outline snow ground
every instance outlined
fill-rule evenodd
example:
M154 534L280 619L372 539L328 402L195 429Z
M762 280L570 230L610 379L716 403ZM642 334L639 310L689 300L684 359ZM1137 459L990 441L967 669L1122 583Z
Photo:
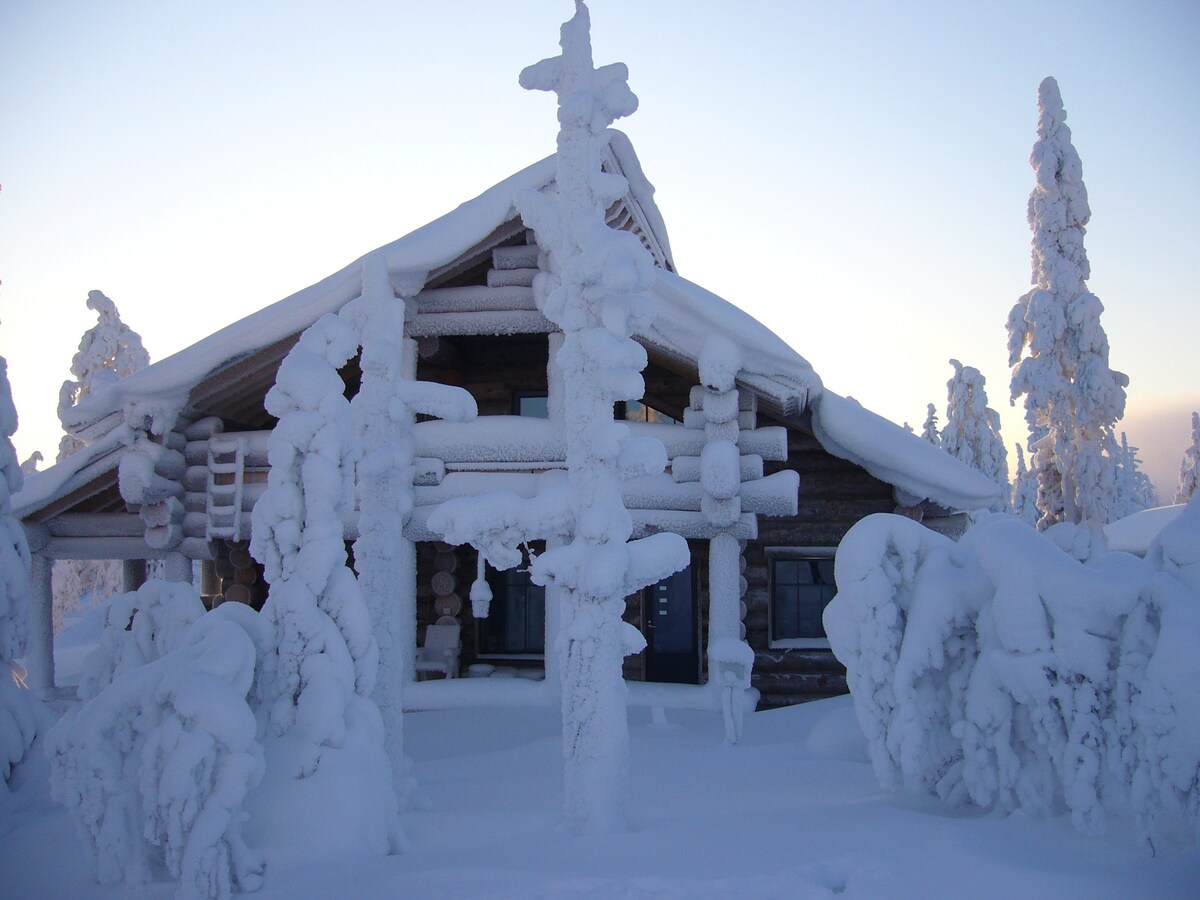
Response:
M721 717L708 713L671 709L666 726L652 724L649 709L631 709L631 832L607 837L576 837L559 830L561 741L556 711L545 708L428 711L406 714L406 742L418 782L416 808L403 814L410 850L399 856L348 858L341 863L268 871L260 898L387 897L498 898L849 897L873 898L960 897L1149 898L1194 897L1200 894L1200 848L1172 849L1153 858L1136 843L1131 822L1117 822L1106 837L1088 838L1075 832L1066 818L1047 820L956 813L930 800L889 797L875 783L848 697L747 716L743 744L725 747ZM0 897L172 897L176 884L158 883L139 889L101 887L93 881L70 819L46 797L47 763L37 753L20 768L12 793L0 796Z

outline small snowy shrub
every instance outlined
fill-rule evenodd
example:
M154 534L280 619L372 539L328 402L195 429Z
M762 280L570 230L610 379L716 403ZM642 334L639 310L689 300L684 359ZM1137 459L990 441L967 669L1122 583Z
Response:
M837 594L824 615L831 646L843 663L878 779L888 789L933 794L953 802L1044 815L1068 812L1079 831L1102 832L1107 813L1132 810L1150 846L1162 838L1195 837L1200 829L1200 502L1194 502L1157 540L1146 560L1105 550L1088 531L1062 523L1042 535L1009 516L988 516L956 543L901 517L881 515L862 520L844 538L836 562Z
M228 897L233 889L252 890L261 884L262 861L242 839L243 801L263 776L264 764L255 718L248 701L264 636L254 614L246 616L231 603L197 619L163 654L136 666L132 653L122 656L123 662L93 696L63 718L47 735L47 752L51 761L51 796L70 810L102 884L147 882L156 863L181 880L180 897Z
M111 600L105 610L105 621L99 644L84 660L78 692L81 700L88 700L95 696L121 674L164 656L179 646L188 630L205 612L203 603L191 585L154 580L145 582L137 591L118 595Z

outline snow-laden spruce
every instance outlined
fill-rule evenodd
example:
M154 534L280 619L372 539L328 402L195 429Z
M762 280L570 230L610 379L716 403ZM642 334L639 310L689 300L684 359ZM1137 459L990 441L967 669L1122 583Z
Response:
M938 418L935 404L929 403L927 406L927 415L923 425L922 438L935 446L940 446L942 438L938 428Z
M1113 493L1115 440L1114 426L1124 413L1128 377L1109 368L1109 342L1099 319L1104 307L1085 285L1091 270L1084 246L1085 227L1091 216L1079 155L1073 146L1058 86L1053 78L1046 78L1038 88L1039 121L1031 161L1037 180L1028 202L1028 220L1032 233L1032 289L1016 301L1007 321L1012 400L1023 397L1029 432L1030 470L1038 478L1038 527L1044 529L1061 520L1082 525L1097 533L1110 519L1109 504Z
M1197 487L1200 483L1200 413L1194 411L1191 415L1191 444L1185 451L1180 466L1180 473L1178 485L1174 497L1174 504L1188 503L1197 492Z
M121 595L112 602L120 617L106 622L105 639L86 663L90 677L83 702L49 731L45 746L51 762L51 796L70 811L102 883L134 885L149 881L158 865L180 881L179 897L228 897L234 889L250 891L260 886L264 859L248 848L243 836L244 801L264 774L263 752L250 700L258 660L269 635L264 621L247 607L231 603L205 615L198 595L190 586L151 581L134 594Z
M1026 466L1024 452L1020 443L1015 445L1016 459L1016 465L1015 476L1012 483L1012 511L1020 519L1030 525L1036 525L1040 514L1037 508L1037 497L1038 487L1036 473L1030 471Z
M534 537L559 538L530 564L532 581L559 589L562 631L556 647L562 676L564 819L569 828L590 833L624 828L623 800L628 750L622 657L644 648L644 637L622 619L625 596L682 568L689 562L686 544L679 536L665 533L631 543L632 520L622 501L620 478L662 472L666 454L649 439L631 440L626 426L613 421L613 402L641 398L646 352L630 335L653 320L653 262L634 235L607 227L604 211L629 190L625 178L601 171L601 154L610 139L610 123L637 110L624 64L593 67L587 7L577 1L575 16L561 28L562 55L537 62L520 73L523 87L557 93L560 125L554 197L526 189L515 200L524 222L533 229L546 263L533 284L539 309L564 332L555 360L561 375L563 425L566 432L567 482L551 483L534 499L496 496L445 504L428 522L453 542L470 541L495 565L504 569L519 563L518 543Z
M979 471L1004 489L1004 497L993 505L993 510L1000 511L1010 508L1009 499L1011 488L1009 483L1007 454L1000 432L999 414L987 405L986 382L979 370L953 359L949 362L955 372L947 384L948 395L945 425L941 433L941 446L948 453Z
M1145 560L1108 551L1085 530L1063 523L1042 534L1007 516L986 516L957 543L900 516L871 515L852 528L839 548L836 566L838 593L824 615L832 649L847 667L848 681L878 779L887 789L933 794L950 802L1044 815L1066 811L1082 832L1102 831L1108 813L1133 810L1147 842L1200 836L1200 502L1195 502L1159 537Z
M64 415L82 400L103 390L114 382L148 365L150 359L139 335L123 322L114 302L100 291L90 291L86 303L88 308L97 312L97 323L84 333L70 367L72 378L64 381L60 389L58 415L64 426L56 461L60 462L81 449L85 444L67 430ZM121 564L108 560L60 560L53 563L52 597L53 626L56 632L62 627L63 615L86 605L92 606L120 591L123 585Z
M345 306L340 314L360 334L362 380L351 407L361 442L362 459L358 466L359 536L354 545L355 565L363 598L370 610L373 633L379 648L379 665L372 697L381 714L394 785L404 801L403 700L404 683L414 676L413 649L416 645L416 560L414 544L402 534L414 506L414 445L412 427L417 413L454 421L472 420L478 414L473 396L460 387L414 381L415 353L404 337L405 300L394 296L383 254L372 254L363 261L362 295Z
M1129 444L1126 433L1122 432L1119 446L1116 451L1115 461L1113 497L1110 510L1110 517L1113 522L1140 511L1158 506L1158 498L1156 490L1148 475L1141 468L1141 459L1137 456L1138 448Z
M22 761L37 735L45 729L48 717L38 698L18 683L21 671L15 661L24 654L29 634L30 555L23 528L11 510L11 496L22 488L23 476L11 438L17 429L18 422L7 374L7 361L0 356L0 793L6 792L12 769Z
M328 313L306 330L280 366L276 382L266 396L266 409L279 420L270 437L268 489L254 508L251 552L262 564L271 589L263 611L276 633L257 690L267 708L273 735L293 738L301 744L293 777L305 778L317 771L323 752L344 743L351 704L371 696L378 663L378 646L372 633L371 618L352 571L348 567L343 535L345 517L355 508L355 465L360 457L354 419L338 370L358 353L358 336L346 321Z

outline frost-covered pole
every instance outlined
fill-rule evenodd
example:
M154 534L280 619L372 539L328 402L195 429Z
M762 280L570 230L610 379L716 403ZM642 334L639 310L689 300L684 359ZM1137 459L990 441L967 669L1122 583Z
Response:
M565 598L560 649L565 769L564 812L568 828L588 832L614 831L624 826L623 800L629 741L621 663L636 638L621 620L626 594L681 568L687 563L687 544L676 535L660 535L630 544L632 521L622 502L620 475L662 466L662 453L627 439L627 429L613 421L613 402L642 396L645 350L629 337L636 326L649 323L654 307L643 293L651 284L654 265L634 236L607 228L603 212L629 189L623 177L601 172L601 152L609 140L608 124L637 109L624 64L593 67L587 7L577 1L575 16L561 28L562 54L524 69L520 80L523 87L556 92L559 105L556 199L530 191L520 194L516 205L548 255L549 273L539 276L538 294L544 314L561 328L565 338L556 359L562 370L568 473L576 519L575 533L569 544L546 551L532 566L535 581L560 585Z
M377 252L364 259L361 296L342 309L342 318L352 323L362 342L360 389L351 404L361 436L362 459L358 467L359 535L353 548L361 593L371 613L374 634L379 647L379 667L372 696L382 715L387 750L397 791L403 791L403 685L414 678L414 654L416 643L416 557L414 544L402 534L413 507L414 449L411 432L415 411L457 420L473 418L477 411L472 397L461 388L415 382L409 339L403 337L407 304L393 293L385 257Z
M1028 220L1032 233L1032 289L1018 300L1007 319L1012 400L1024 396L1025 413L1030 432L1030 469L1038 479L1039 529L1066 520L1098 533L1108 520L1114 480L1114 425L1124 414L1128 377L1109 368L1109 344L1099 319L1104 307L1085 285L1091 270L1083 242L1090 212L1080 159L1073 145L1058 85L1053 78L1045 78L1038 90L1039 120L1031 161L1037 181L1029 199Z

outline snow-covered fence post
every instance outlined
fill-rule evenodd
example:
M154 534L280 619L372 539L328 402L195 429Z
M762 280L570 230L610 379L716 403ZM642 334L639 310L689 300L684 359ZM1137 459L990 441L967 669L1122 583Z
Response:
M363 261L361 296L344 307L340 316L354 326L362 346L360 390L350 404L361 434L363 456L358 468L359 534L353 548L361 592L370 612L375 638L379 646L379 668L372 697L383 717L386 748L398 792L403 782L403 695L405 682L413 680L416 639L416 546L402 534L413 508L414 448L411 431L416 412L456 421L472 420L478 412L473 397L460 387L415 381L415 354L412 341L404 336L407 303L394 295L384 255L372 254Z
M1124 413L1128 377L1109 368L1109 343L1099 318L1104 306L1085 286L1091 271L1083 241L1090 212L1080 159L1073 145L1058 85L1053 78L1045 78L1038 89L1039 123L1031 160L1037 183L1029 198L1028 219L1032 232L1032 289L1021 297L1009 314L1007 326L1012 401L1024 395L1025 417L1030 430L1030 469L1038 479L1039 529L1044 529L1062 520L1081 525L1098 534L1108 519L1114 479L1114 426Z

